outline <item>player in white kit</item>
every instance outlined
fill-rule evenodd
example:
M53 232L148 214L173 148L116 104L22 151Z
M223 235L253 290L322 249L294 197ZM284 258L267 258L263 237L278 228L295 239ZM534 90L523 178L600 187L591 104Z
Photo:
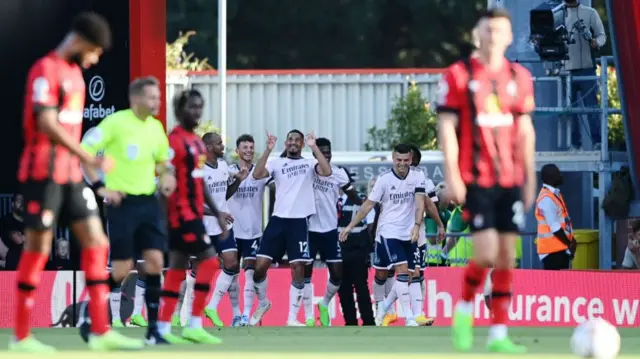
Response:
M236 141L236 153L240 159L238 165L232 165L232 170L239 171L241 167L248 169L249 175L239 185L236 191L227 202L230 213L234 219L234 233L239 254L242 259L242 263L245 273L245 280L243 292L243 312L236 311L235 306L232 326L248 326L255 295L253 277L257 253L262 235L263 207L263 200L265 188L271 181L271 177L264 178L259 180L254 179L253 174L254 168L253 161L255 153L254 139L251 135L243 134ZM234 280L229 291L233 292L239 285L237 280Z
M427 213L436 223L438 230L437 237L427 239L425 225L424 220L420 229L420 236L417 242L413 244L414 261L415 267L413 270L409 287L413 314L418 324L429 326L433 324L434 319L425 317L423 309L424 305L426 287L424 281L424 270L426 267L426 254L430 245L438 245L444 239L445 233L444 226L440 218L436 204L438 200L435 186L432 180L427 177L422 170L418 167L421 160L421 153L417 146L410 145L412 156L411 171L417 171L419 175L424 176L425 184L425 209ZM397 296L395 291L390 291L386 296L384 301L381 307L381 311L389 312L389 308L396 302ZM392 321L388 313L382 320L381 325L386 326Z
M224 154L224 145L220 136L214 133L206 133L202 138L207 150L207 160L204 170L205 189L209 192L219 212L224 213L228 220L228 236L223 239L219 236L223 231L216 217L205 207L204 223L206 232L215 248L223 263L222 272L218 275L210 303L205 310L205 315L212 321L215 326L224 326L217 313L217 306L222 298L229 290L233 281L238 279L239 267L236 244L233 231L234 218L229 213L227 200L239 185L231 186L231 184L245 179L248 174L247 170L233 171L227 163L222 158ZM232 306L239 308L238 292L229 291ZM197 267L192 269L192 274L197 271Z
M328 177L316 176L313 184L316 213L309 218L309 236L310 260L305 269L305 285L303 293L303 303L306 320L304 326L315 326L315 321L313 303L313 291L311 283L313 264L318 252L321 258L327 265L329 272L329 278L323 299L318 305L318 309L322 326L329 326L330 322L329 303L338 291L342 278L342 257L337 228L338 227L337 204L341 189L355 205L360 205L363 201L352 186L353 181L345 169L331 164L332 174ZM332 155L331 150L331 142L325 138L317 138L316 144L325 159L330 163ZM291 323L303 326L296 321Z
M340 241L346 240L351 229L364 219L377 202L381 204L381 210L377 230L378 241L375 256L379 263L389 262L394 266L397 276L394 288L406 317L406 326L418 326L411 307L411 298L409 290L410 270L414 268L414 253L412 243L417 242L420 236L420 230L424 217L425 176L421 172L411 171L410 167L412 154L409 145L399 144L394 147L393 154L393 169L378 177L368 199L363 203L355 217L340 235ZM375 318L378 322L384 317L385 310L379 308Z
M250 325L255 325L260 322L267 311L272 307L267 297L267 272L274 258L281 258L286 251L292 274L288 323L292 324L296 322L304 287L304 268L309 259L308 218L316 212L314 200L313 182L316 176L329 177L332 173L331 166L317 147L315 136L311 133L307 135L306 142L315 155L315 160L301 158L301 152L305 142L304 134L297 130L292 130L287 135L285 143L286 149L282 157L267 162L272 151L276 144L277 138L267 133L267 147L254 168L253 177L257 180L273 177L276 189L276 196L273 214L265 230L258 250L254 276L255 289L259 300L258 307L250 319Z

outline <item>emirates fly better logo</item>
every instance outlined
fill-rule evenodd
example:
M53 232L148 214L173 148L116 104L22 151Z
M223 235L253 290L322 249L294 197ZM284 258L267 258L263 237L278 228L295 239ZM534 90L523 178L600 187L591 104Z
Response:
M104 79L101 76L97 75L91 78L88 85L88 94L91 102L88 106L84 108L83 118L91 122L105 118L115 112L115 105L103 105L102 101L104 100L106 92L106 87Z

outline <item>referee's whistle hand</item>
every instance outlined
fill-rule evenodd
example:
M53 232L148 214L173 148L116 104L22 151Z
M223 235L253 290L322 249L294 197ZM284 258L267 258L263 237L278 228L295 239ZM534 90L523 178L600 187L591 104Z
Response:
M112 206L119 206L122 201L122 199L126 197L126 196L127 195L117 191L111 191L105 188L103 188L99 190L98 194L104 198L106 203Z

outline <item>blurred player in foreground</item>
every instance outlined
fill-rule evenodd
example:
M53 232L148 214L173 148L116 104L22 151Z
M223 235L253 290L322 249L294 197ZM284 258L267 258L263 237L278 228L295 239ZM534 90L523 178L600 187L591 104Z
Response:
M175 99L174 106L179 124L169 135L169 141L172 152L171 162L175 168L177 179L177 189L168 199L168 213L170 233L169 246L170 251L169 268L166 272L161 301L158 328L160 334L168 343L179 344L187 341L209 344L221 343L220 339L208 333L202 326L202 317L206 302L211 292L211 283L219 266L219 261L204 228L203 219L206 201L209 210L215 215L222 228L221 238L226 235L226 220L217 209L206 189L203 178L205 174L204 168L206 161L206 148L198 135L193 132L202 115L204 101L201 94L195 90L186 90ZM188 268L190 255L198 256L199 264L194 286L195 296L188 325L183 329L180 337L171 333L171 321L180 292L180 288Z
M103 51L111 44L111 30L105 19L95 13L82 13L75 18L70 30L60 45L32 66L28 75L24 114L24 128L25 146L20 161L18 179L22 186L26 211L24 220L26 229L26 243L18 268L17 280L18 294L15 321L15 334L9 345L10 350L20 352L44 353L55 352L54 348L40 342L30 335L30 317L41 273L51 253L52 229L58 222L59 217L63 216L70 224L71 229L82 244L81 267L85 273L93 319L90 330L89 347L94 350L139 349L143 347L143 341L127 338L110 329L108 312L105 300L109 291L109 276L107 270L108 241L102 226L95 197L91 189L84 186L80 163L94 170L110 171L110 162L101 157L90 154L80 146L85 98L85 85L81 70L96 65Z
M511 296L512 267L514 262L516 237L524 224L524 213L535 201L536 180L534 157L535 134L529 113L534 109L533 84L530 73L520 65L511 63L505 57L505 51L514 38L508 13L501 9L490 9L481 14L478 24L479 49L476 56L459 61L447 69L439 85L438 101L439 127L439 141L444 152L445 176L450 198L457 203L465 203L465 215L470 221L475 254L465 270L462 297L455 308L452 326L453 344L458 350L469 351L473 346L474 301L476 290L485 278L488 267L494 267L491 307L492 325L489 332L488 347L490 351L514 354L526 352L526 348L513 343L507 336L508 308Z
M377 234L380 240L376 244L375 262L378 267L387 267L394 265L397 275L395 290L406 318L406 326L419 326L413 313L409 288L410 272L415 267L413 245L419 238L419 233L424 217L425 176L422 172L414 171L410 169L412 154L409 145L399 144L393 149L393 166L392 170L378 177L371 193L349 225L340 234L340 241L346 241L351 230L373 209L376 202L381 204L381 212L378 223ZM389 305L382 304L376 314L376 322L381 322Z
M316 176L329 177L332 173L331 166L318 148L315 136L311 133L306 136L306 143L314 153L316 160L306 159L300 155L305 143L305 135L296 129L288 132L285 143L286 147L284 156L267 162L278 138L267 133L267 147L255 167L253 177L257 180L273 177L276 188L276 197L273 214L266 228L258 251L254 276L255 289L259 300L258 307L250 319L250 325L255 325L260 322L267 311L272 307L267 297L267 271L271 266L273 259L280 259L286 250L291 269L292 279L289 296L290 303L287 323L295 325L303 294L304 284L304 267L309 260L308 217L316 213L314 201L313 183Z

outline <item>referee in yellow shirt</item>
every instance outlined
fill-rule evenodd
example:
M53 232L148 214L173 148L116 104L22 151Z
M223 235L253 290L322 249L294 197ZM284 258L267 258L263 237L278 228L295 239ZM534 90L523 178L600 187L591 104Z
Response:
M158 199L155 195L156 189L156 172L160 174L159 188L162 195L168 196L175 190L176 180L170 161L169 146L166 133L160 121L154 118L160 108L161 94L158 80L150 76L134 80L129 87L130 109L122 110L107 117L83 139L82 146L87 152L93 155L104 149L104 155L114 158L116 164L114 170L105 175L103 184L94 173L88 173L93 183L93 189L106 200L106 212L112 270L113 284L120 284L129 273L137 254L141 253L145 261L146 283L145 299L148 315L147 344L166 344L158 333L157 326L163 255L166 250L167 236L166 222Z

